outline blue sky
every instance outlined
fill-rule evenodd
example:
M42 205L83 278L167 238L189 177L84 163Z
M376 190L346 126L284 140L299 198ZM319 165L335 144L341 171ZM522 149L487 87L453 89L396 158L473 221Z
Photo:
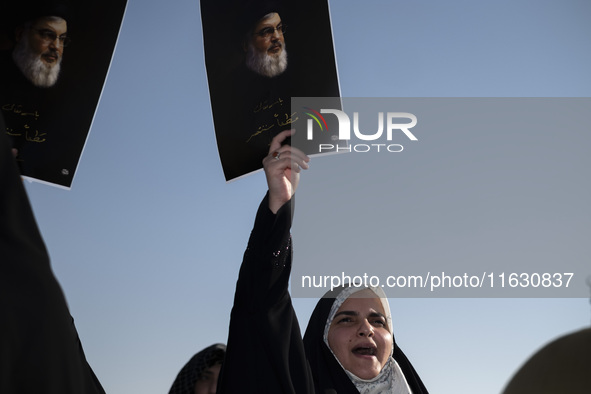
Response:
M217 155L204 62L198 1L129 0L118 45L82 160L70 192L36 183L26 184L37 219L51 255L54 271L64 290L89 361L109 394L134 392L166 393L180 368L196 352L215 341L224 343L238 270L257 207L266 190L262 173L226 185ZM330 4L342 96L349 97L589 97L591 92L591 52L589 48L591 5L585 1L412 1L366 1L338 0ZM397 340L413 362L430 391L438 393L498 393L525 359L551 339L589 325L591 318L589 299L492 299L402 298L389 301L394 311ZM331 195L331 183L315 182L306 189L306 173L301 187L308 197ZM315 301L307 299L293 301L304 327ZM588 208L577 211L577 224L586 224L580 238L589 239L591 214ZM328 167L331 157L313 159L308 178ZM580 178L581 189L589 195L589 179ZM314 222L299 223L295 225L313 232ZM298 204L298 212L305 216L307 204ZM296 248L306 249L294 232ZM392 194L407 196L414 192L407 189ZM438 239L425 238L426 246Z

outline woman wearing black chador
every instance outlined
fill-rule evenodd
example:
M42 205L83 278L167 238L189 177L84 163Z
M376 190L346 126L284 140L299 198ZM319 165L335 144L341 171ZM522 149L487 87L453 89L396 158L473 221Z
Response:
M271 144L269 154L263 161L269 190L259 208L239 275L231 318L226 357L222 370L218 392L226 394L243 393L345 394L404 393L420 394L428 392L413 367L394 340L390 308L383 292L377 288L341 288L327 295L319 301L311 317L303 340L288 290L288 284L291 266L291 244L290 229L292 213L292 197L298 185L300 170L308 168L309 158L296 148L281 144L292 132L286 131L277 135Z

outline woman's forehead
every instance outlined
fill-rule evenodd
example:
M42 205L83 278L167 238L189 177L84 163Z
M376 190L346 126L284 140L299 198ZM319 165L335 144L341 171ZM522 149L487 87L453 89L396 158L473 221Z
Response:
M386 313L382 301L372 290L366 289L359 292L353 294L345 300L339 308L337 312L347 310L356 311L361 313L366 311L375 310L375 311L385 315Z

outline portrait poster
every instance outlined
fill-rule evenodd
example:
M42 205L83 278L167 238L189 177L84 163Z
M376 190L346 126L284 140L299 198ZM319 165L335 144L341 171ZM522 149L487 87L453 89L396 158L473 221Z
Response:
M305 121L299 112L291 112L291 97L325 97L339 99L340 93L328 0L285 1L201 0L201 13L203 29L205 59L217 146L226 182L241 177L262 168L262 160L268 153L271 140L281 131L294 128L294 124ZM333 108L338 107L338 103L331 103Z
M23 177L60 187L70 189L85 145L108 72L126 8L126 0L90 1L79 2L60 0L49 1L30 0L1 5L0 62L0 106L6 125L5 133L10 137L15 157Z

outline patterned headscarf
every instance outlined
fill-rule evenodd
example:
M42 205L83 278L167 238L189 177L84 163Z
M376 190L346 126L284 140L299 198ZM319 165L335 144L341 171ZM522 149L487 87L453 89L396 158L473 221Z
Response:
M193 394L195 390L195 386L197 381L202 378L203 372L214 365L222 363L226 352L226 346L222 344L214 344L204 349L193 356L179 372L168 394Z

